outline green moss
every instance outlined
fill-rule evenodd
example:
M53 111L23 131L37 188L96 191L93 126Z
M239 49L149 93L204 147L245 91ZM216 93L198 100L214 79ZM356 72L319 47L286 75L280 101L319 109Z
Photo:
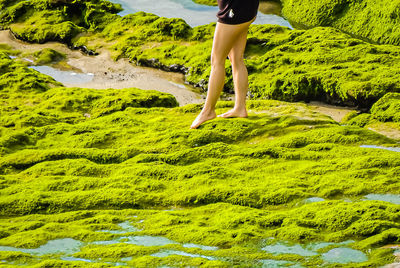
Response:
M249 118L217 119L205 123L196 130L188 129L202 105L179 106L171 95L131 88L99 90L80 88L68 88L8 57L8 51L0 54L0 215L0 245L24 248L36 248L56 239L73 238L86 244L72 256L92 259L95 263L59 260L60 254L50 254L32 258L29 254L2 252L10 266L16 257L33 267L108 267L125 257L136 257L123 262L134 267L169 266L262 267L260 260L281 260L309 267L321 267L321 250L313 257L307 258L294 254L273 255L260 249L266 238L273 237L294 243L355 241L348 247L362 250L370 258L366 262L342 267L378 267L393 261L392 251L377 248L399 240L399 205L378 201L363 201L364 195L376 193L400 194L400 161L397 152L359 147L365 144L397 146L396 141L359 126L365 114L349 119L346 125L340 125L327 116L317 113L303 103L291 103L273 100L248 100ZM331 29L319 28L307 31L292 31L278 26L253 26L250 31L249 48L246 55L253 92L260 97L275 96L282 99L310 99L317 92L327 94L327 101L353 102L367 106L386 92L396 90L396 67L397 53L392 46L373 46ZM87 45L93 45L102 33L105 41L99 45L113 46L115 55L140 60L158 59L160 67L175 63L195 67L188 71L188 79L205 79L209 52L199 52L201 48L210 47L214 24L191 29L180 20L170 20L139 12L102 25L102 20L94 22L99 28L86 36ZM398 102L396 94L388 94L371 109L368 120L389 117L394 121ZM148 247L129 244L129 235L163 236L177 242L169 245ZM142 230L125 234L117 224L127 221ZM217 110L218 115L233 107L233 102L218 102ZM219 246L216 250L184 247L182 243L195 243L207 246ZM167 257L150 256L167 250L183 252L192 256L173 254ZM324 202L308 203L304 200L311 197L325 198ZM93 241L118 242L110 245L92 244ZM147 42L145 36L150 33L153 39ZM379 71L382 76L372 84ZM326 267L339 267L336 263Z
M399 128L400 116L399 118L400 108L400 94L396 93L388 93L383 97L376 102L372 107L369 113L364 113L360 114L354 113L347 119L346 119L345 123L351 125L356 125L362 127L371 128L381 130L385 132L395 131Z
M372 0L364 1L353 1L345 0L335 1L331 0L317 1L308 0L304 1L294 0L282 0L283 7L282 12L285 17L294 22L306 27L325 26L332 26L346 32L381 43L398 45L400 44L399 17L400 12L399 5L400 1L385 1L384 4Z
M20 38L27 41L34 42L43 43L47 41L53 41L70 42L73 37L79 33L84 32L88 29L92 29L101 28L116 17L118 17L117 13L122 10L120 5L101 0L97 1L75 1L71 2L44 0L37 0L35 1L19 1L0 14L0 24L10 27L15 34Z
M37 65L41 65L50 63L64 59L66 57L65 54L63 54L59 52L49 48L45 48L45 49L38 51L37 51L33 54L36 58L35 64L36 63Z
M388 93L374 104L371 109L371 115L376 119L382 122L386 122L390 121L400 123L400 93Z
M366 114L364 113L352 118L352 119L347 122L347 124L351 125L355 125L360 127L364 127L365 126L369 123L371 119L371 115L370 114Z

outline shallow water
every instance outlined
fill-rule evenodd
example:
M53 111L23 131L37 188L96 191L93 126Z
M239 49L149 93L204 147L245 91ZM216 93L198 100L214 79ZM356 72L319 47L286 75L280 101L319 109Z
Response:
M75 84L82 84L87 83L92 81L94 77L94 73L78 73L71 71L65 71L54 68L50 66L30 66L29 68L33 69L41 73L48 75L52 77L57 81L62 83Z
M359 147L364 148L380 149L387 150L396 152L400 152L400 147L386 147L382 146L370 145L362 145Z
M220 248L190 243L182 244L164 237L142 235L144 236L125 236L109 241L100 241L85 243L74 239L68 238L52 240L36 249L24 249L4 246L0 247L0 251L17 251L31 254L39 257L46 254L60 254L59 260L76 262L97 263L104 263L116 266L128 266L127 262L133 259L131 257L122 258L114 262L105 261L102 259L91 259L74 257L74 254L79 252L83 246L94 245L107 245L120 243L124 243L145 246L164 246L174 244L180 244L186 248L198 248L211 251L217 250ZM305 244L292 244L285 241L281 241L271 238L265 240L274 243L261 248L267 252L278 255L281 254L294 254L306 257L310 257L319 255L325 262L336 263L363 262L368 260L367 256L360 251L345 247L344 246L355 241L350 240L339 243L325 242L321 242ZM202 258L210 260L224 260L224 258L199 254L189 253L181 250L167 249L159 249L161 250L148 256L163 258L173 255L179 255L194 258ZM276 260L267 259L256 261L263 267L283 267L302 268L303 266L297 262L282 260ZM128 220L117 225L123 229L119 231L128 231L139 230L131 225ZM322 254L318 251L332 246L337 246L337 248L332 249ZM113 233L113 230L108 231Z
M304 267L300 265L290 261L276 260L261 260L260 262L263 268L279 268L284 267L297 268L301 268Z
M375 200L389 202L395 204L400 205L400 194L369 194L364 197L365 200Z
M193 27L201 25L208 24L212 22L216 22L216 14L218 11L218 7L195 4L192 0L159 0L155 5L153 1L145 0L113 0L111 2L120 3L125 10L119 13L122 16L140 11L156 14L156 15L169 18L176 18L176 17L184 19L189 25ZM276 15L267 15L259 12L255 24L276 24L292 28L289 22L282 18Z
M0 246L0 251L16 251L35 255L54 254L66 254L66 255L75 253L80 251L80 249L84 244L83 242L70 238L51 240L47 243L37 248L29 249L12 247L4 246Z
M167 238L158 236L150 236L144 235L146 236L137 236L121 237L122 241L126 240L126 242L125 243L143 246L163 246L171 244L178 244L178 242L173 241Z
M104 263L109 264L115 266L127 266L127 262L126 264L125 262L132 260L132 257L125 258L121 258L120 261L122 262L103 262L100 260L96 261L96 260L87 259L83 258L78 258L67 256L69 257L64 257L60 258L61 260L68 261L76 261L92 263Z
M203 255L187 253L188 252L173 250L165 250L158 252L150 255L150 256L157 257L167 257L173 255L177 255L186 256L194 258L203 258L211 260L216 260L216 258L214 257L207 256Z
M368 258L363 252L356 250L348 248L335 248L323 254L322 255L322 259L327 262L334 263L343 263L341 264L354 262L356 263L360 262L364 262L368 260Z
M201 245L190 243L186 244L183 244L183 247L190 248L199 248L203 250L209 250L214 251L219 249L218 247L208 246Z
M132 224L128 221L124 221L126 222L119 223L118 226L122 229L118 230L99 230L99 232L106 232L114 234L124 234L126 233L139 231L141 230L131 225Z
M269 253L276 254L294 254L306 257L318 255L318 253L312 251L304 248L304 247L298 244L293 245L289 245L282 243L277 243L272 245L268 245L262 248L262 250L264 250Z
M265 246L261 249L269 253L276 255L285 254L294 254L305 257L311 257L319 255L323 252L327 250L328 247L337 247L324 253L321 256L322 259L328 262L346 263L355 262L362 262L368 260L367 256L361 251L350 249L352 248L342 247L354 242L354 240L349 240L338 243L328 242L316 242L305 244L296 244L285 241L280 241L273 238L265 239L266 242L271 244ZM271 260L264 260L269 265L264 267L282 267L280 263L270 264L268 262ZM301 266L294 266L289 267L302 267Z
M325 201L325 199L318 197L311 197L306 199L305 198L304 203L312 203Z

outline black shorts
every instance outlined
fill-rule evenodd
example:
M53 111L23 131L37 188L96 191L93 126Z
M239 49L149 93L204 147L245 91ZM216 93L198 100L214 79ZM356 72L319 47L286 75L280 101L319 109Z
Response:
M251 21L252 19L256 17L259 5L259 0L218 0L219 11L217 15L218 18L218 22L226 24L239 24Z

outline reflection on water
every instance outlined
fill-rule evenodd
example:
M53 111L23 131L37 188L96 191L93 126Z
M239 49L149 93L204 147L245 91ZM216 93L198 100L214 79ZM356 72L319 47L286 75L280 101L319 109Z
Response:
M396 152L400 152L400 147L386 147L382 146L370 145L362 145L359 147L364 148L380 149L387 150Z
M369 194L364 197L367 200L374 200L383 201L395 204L400 205L400 194Z
M195 4L192 0L159 0L155 5L154 1L144 0L110 0L113 2L121 4L125 11L118 13L122 16L140 11L156 14L156 15L169 18L174 18L178 17L184 19L191 27L208 24L212 22L216 22L216 14L218 11L218 7ZM270 14L267 15L259 12L255 24L276 24L292 28L289 22L279 16Z
M57 81L62 83L77 84L87 83L92 81L94 76L92 73L78 73L71 71L64 71L48 66L30 66L29 68L33 69L41 73L48 75L52 77Z
M189 243L187 244L183 244L183 247L190 248L199 248L203 250L209 250L214 251L219 249L218 247L208 246L201 245L197 244Z
M63 254L72 254L80 251L80 247L83 246L83 243L74 239L70 238L66 238L64 239L60 239L48 241L45 245L43 245L38 248L30 249L10 247L8 246L0 246L0 251L16 251L31 254L37 255L52 254L62 253Z
M338 243L328 242L315 242L304 244L299 244L291 243L287 241L280 241L274 238L269 238L264 241L268 244L261 249L269 253L276 255L285 254L294 254L299 255L305 257L311 257L319 255L324 252L321 257L324 261L334 263L340 263L363 262L368 260L368 258L363 252L349 248L344 246L354 242L353 240L349 240ZM267 267L282 267L277 263L270 263L270 260L266 260L264 261L271 266L264 266ZM328 252L329 247L336 247L332 249L331 248ZM296 266L289 266L292 267L298 267Z
M263 268L280 268L284 267L297 268L302 268L304 267L299 264L295 264L295 263L290 261L276 260L261 260L260 262Z
M284 243L278 243L280 242L277 243L272 245L268 245L262 248L262 250L264 250L269 253L276 254L294 254L306 257L318 255L318 253L312 251L304 248L299 244L292 245L288 245Z
M363 252L356 250L348 248L335 248L323 254L322 255L322 259L328 262L333 263L353 263L364 262L368 260L368 258Z
M124 234L126 233L140 231L139 229L131 225L129 221L124 221L126 222L119 223L118 226L122 229L118 230L99 230L99 232L105 232L115 234Z
M216 258L213 257L196 254L193 254L182 251L172 250L165 250L158 252L150 255L150 256L157 257L167 257L173 255L178 255L190 257L195 258L203 258L211 260L215 260Z
M308 198L304 200L304 203L309 204L307 203L312 203L325 201L325 199L318 197L312 197Z

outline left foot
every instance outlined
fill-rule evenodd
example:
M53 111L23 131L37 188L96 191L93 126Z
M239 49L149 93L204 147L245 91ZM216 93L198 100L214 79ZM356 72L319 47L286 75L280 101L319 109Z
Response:
M245 110L238 111L238 110L233 109L223 114L217 116L219 117L226 118L244 118L248 117L247 111Z

